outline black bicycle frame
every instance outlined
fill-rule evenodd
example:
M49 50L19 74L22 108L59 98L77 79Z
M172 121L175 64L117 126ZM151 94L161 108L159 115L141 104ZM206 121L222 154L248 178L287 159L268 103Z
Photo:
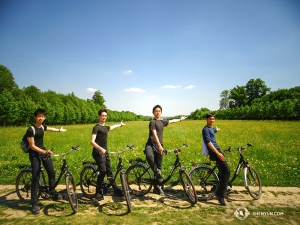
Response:
M170 172L167 178L163 180L163 182L159 184L162 185L163 185L167 183L172 177L176 169L179 167L181 168L182 167L180 161L178 154L177 152L176 154L176 159ZM148 183L154 184L154 185L158 183L158 181L154 178L148 178L150 179L145 179L143 180L147 180L151 181ZM150 166L148 166L142 175L143 176L146 172L147 171L151 169Z

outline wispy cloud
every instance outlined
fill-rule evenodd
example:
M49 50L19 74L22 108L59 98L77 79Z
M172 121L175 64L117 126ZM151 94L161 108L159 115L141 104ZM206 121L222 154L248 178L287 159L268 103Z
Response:
M197 86L191 85L188 86L183 89L192 89L196 87Z
M140 88L128 88L130 89L125 89L126 92L136 92L141 93L142 92L146 92L146 91Z
M178 85L165 85L161 87L164 88L171 89L180 88L180 86Z
M124 74L128 74L133 73L132 70L131 70L124 71Z
M98 89L92 88L87 88L86 91L89 92L95 93L94 92L98 91Z

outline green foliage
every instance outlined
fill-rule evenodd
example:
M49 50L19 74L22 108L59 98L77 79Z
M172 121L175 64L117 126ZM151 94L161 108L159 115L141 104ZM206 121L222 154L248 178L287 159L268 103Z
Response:
M5 90L9 90L11 91L15 89L18 89L18 85L15 83L14 78L10 70L4 66L0 64L0 93L1 93Z

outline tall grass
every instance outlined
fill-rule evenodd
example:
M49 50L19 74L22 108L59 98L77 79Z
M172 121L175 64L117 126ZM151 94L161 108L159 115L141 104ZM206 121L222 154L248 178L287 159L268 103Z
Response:
M300 186L299 181L299 175L300 165L299 161L300 137L299 122L265 121L239 121L217 120L214 124L222 129L217 133L217 140L221 148L225 150L229 146L239 146L251 142L254 147L243 152L244 156L249 162L258 172L264 186ZM81 162L83 159L92 160L92 148L89 143L93 124L89 125L78 125L66 126L67 132L62 133L54 132L45 132L45 145L48 149L53 148L55 153L61 153L69 150L71 146L78 145L83 149L78 152L72 152L67 158L70 170L73 174L77 183L79 182L79 175L82 168ZM181 161L188 171L191 169L190 162L197 161L209 161L201 154L201 131L205 124L205 121L189 121L187 120L180 123L172 124L165 128L164 133L164 145L166 149L170 149L181 147L184 142L188 142L190 147L183 150L180 154ZM28 154L23 153L19 146L19 143L27 127L0 127L0 184L14 184L17 175L19 171L17 165L24 163L29 163ZM129 159L138 157L145 158L143 152L148 133L148 122L126 122L127 126L110 131L108 145L109 151L115 151L123 149L128 144L135 144L135 150L126 152L122 155L125 167L129 166ZM163 176L166 178L175 159L175 154L167 154L163 160ZM233 173L239 157L237 151L232 152L225 155ZM111 156L112 167L115 168L117 161L116 155ZM53 158L57 170L61 162L59 158ZM174 183L178 182L178 177L176 173L170 183ZM238 179L235 184L242 185L242 179Z

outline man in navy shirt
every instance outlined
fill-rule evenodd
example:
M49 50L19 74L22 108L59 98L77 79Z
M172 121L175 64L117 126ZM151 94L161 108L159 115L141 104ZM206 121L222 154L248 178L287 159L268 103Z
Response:
M217 143L216 141L215 134L219 129L218 128L214 128L212 127L214 122L215 122L215 117L214 115L210 113L206 115L206 120L207 124L202 130L202 136L208 150L209 156L212 161L216 161L217 167L219 171L219 175L220 183L215 193L217 199L221 205L225 206L226 204L224 200L224 193L226 192L229 178L230 174L230 169L223 154L221 153L220 148Z

